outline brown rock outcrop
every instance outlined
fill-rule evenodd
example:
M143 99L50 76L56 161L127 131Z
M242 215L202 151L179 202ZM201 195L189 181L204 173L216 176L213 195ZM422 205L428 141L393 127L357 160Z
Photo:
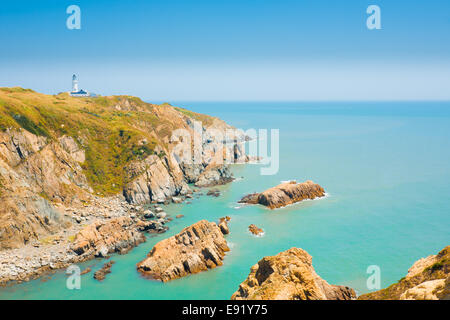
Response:
M297 248L292 248L273 256L265 257L252 267L249 275L245 281L240 284L239 288L231 297L232 300L348 300L356 298L354 290L348 287L342 286L331 285L317 275L312 265L312 257L304 250Z
M83 255L84 254L105 257L109 254L117 251L118 253L126 251L145 241L145 236L138 231L132 219L128 217L118 217L105 222L96 222L89 225L79 231L72 246L72 250L79 255Z
M273 209L282 207L308 199L313 199L325 196L325 191L321 186L311 181L307 181L303 183L298 183L295 181L290 181L292 182L283 183L275 187L269 189L261 193L257 193L244 196L238 203L256 204L260 204Z
M449 298L450 290L450 246L448 246L435 255L420 259L413 264L404 278L387 288L374 292L362 295L357 299L364 300L397 300L401 299L426 300L442 299Z
M264 233L263 229L260 228L253 224L251 224L248 228L249 230L253 235L258 236L262 235Z
M218 225L223 234L225 235L230 233L228 225L228 222L232 219L228 216L227 216L219 219L219 223Z
M166 282L178 278L210 269L223 264L222 260L229 248L221 230L215 223L202 220L184 229L178 234L167 239L161 241L156 244L145 259L137 264L138 271L151 278Z
M94 273L94 279L101 281L105 279L107 274L111 273L111 269L112 265L116 262L111 260L103 265L103 267Z

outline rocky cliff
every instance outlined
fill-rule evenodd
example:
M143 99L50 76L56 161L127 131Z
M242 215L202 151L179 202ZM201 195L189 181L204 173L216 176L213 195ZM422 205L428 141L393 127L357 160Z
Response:
M265 257L252 267L249 275L245 281L240 284L239 288L231 297L232 300L346 300L355 299L356 295L353 289L342 286L331 285L317 275L312 265L312 257L304 250L297 248L292 248L273 256Z
M65 207L88 207L94 195L105 197L122 194L129 203L135 205L166 200L172 197L189 193L188 183L195 183L199 186L207 186L229 182L233 179L228 166L221 161L227 152L231 152L233 161L244 162L249 159L241 152L243 138L238 135L228 140L207 133L212 129L221 131L234 129L221 120L166 104L160 105L146 103L135 97L121 96L86 98L73 98L67 94L47 95L20 88L0 88L0 204L0 250L19 247L68 227L74 221L63 215ZM191 149L195 136L201 149L194 162L192 153L178 153L178 148ZM182 130L183 138L173 139L173 132Z
M425 258L420 259L413 264L404 278L387 288L367 294L362 295L357 299L364 300L440 300L438 299L446 300L450 299L450 246L447 246L436 255L432 255Z
M290 181L292 182L283 183L275 187L269 189L261 193L256 193L244 196L238 203L256 204L260 204L268 207L272 209L283 207L288 205L308 199L313 199L325 196L325 191L321 186L311 181L307 181L303 183L298 183L295 181Z
M156 244L145 259L137 264L138 271L151 278L165 282L220 266L225 255L229 248L223 234L222 230L214 222L210 222L202 220L184 229L177 235L161 241ZM227 223L225 218L221 223Z

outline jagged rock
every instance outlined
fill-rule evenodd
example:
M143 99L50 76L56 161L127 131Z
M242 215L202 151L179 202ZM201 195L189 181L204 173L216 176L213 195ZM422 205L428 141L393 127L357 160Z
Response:
M263 229L257 227L256 225L252 224L248 227L249 230L253 235L258 236L262 235L264 233Z
M229 249L226 241L219 227L214 223L202 220L184 229L178 234L167 239L161 241L156 244L145 259L137 264L137 270L147 276L164 282L210 269L223 264L222 260Z
M150 219L155 217L155 215L152 211L148 210L147 210L145 211L144 212L144 218L146 219Z
M232 300L348 300L356 298L354 290L348 287L331 285L317 275L312 265L312 257L305 251L298 248L292 248L273 256L265 257L252 267L249 275L245 281L240 284L239 288L231 297Z
M160 212L156 214L156 218L161 219L162 219L166 218L167 214L167 213L163 211L161 212Z
M165 227L164 228L163 221L158 221L153 220L149 221L138 221L136 224L137 229L142 232L161 233L167 231L167 227Z
M172 197L172 202L174 203L178 203L176 204L181 203L183 202L183 199L179 197Z
M82 271L81 271L80 275L83 275L88 273L92 271L93 270L89 267L87 268Z
M130 177L138 176L124 187L124 195L128 202L134 204L150 203L152 200L164 202L166 198L186 192L189 188L185 182L181 169L168 157L161 158L155 155L150 155L144 162L140 163L135 162L128 165L125 169Z
M74 244L72 246L72 250L79 255L86 254L92 254L101 257L106 257L109 253L120 252L125 249L132 248L145 241L145 237L138 231L132 219L128 217L118 217L110 220L106 222L102 221L96 222L89 225L82 229L76 236Z
M298 183L295 181L290 181L292 182L283 183L275 187L269 189L261 193L257 193L244 196L238 203L256 204L260 204L268 207L272 209L283 207L288 205L308 199L313 199L325 196L325 191L321 186L311 181L307 181L303 183Z
M5 249L17 248L32 240L37 239L41 236L48 235L70 225L70 221L57 209L53 203L71 202L73 198L86 199L86 194L91 190L79 164L61 145L59 141L51 141L43 137L38 137L25 130L8 130L0 133L0 250ZM63 139L67 144L74 143L72 138L67 137Z
M438 279L436 280L432 280L424 282L412 288L407 290L400 296L400 300L439 300L439 297L443 295L444 290L449 290L448 283L446 289L446 279Z
M102 268L95 272L93 278L99 281L100 281L104 280L107 274L111 273L111 268L115 261L110 261L106 263L105 263Z
M234 180L232 174L228 165L222 165L218 166L214 165L207 168L199 177L195 185L197 187L210 187L212 186L226 184Z
M219 197L220 195L220 191L217 189L211 189L207 192L207 196Z
M221 230L221 232L225 235L230 233L228 225L228 221L229 221L232 219L228 216L224 217L219 219L219 223L218 225Z
M420 259L413 264L404 278L387 288L374 292L359 296L358 299L363 300L388 300L411 299L417 300L430 299L444 299L449 297L450 287L449 283L450 269L450 246L447 246L436 255L432 255L425 258Z

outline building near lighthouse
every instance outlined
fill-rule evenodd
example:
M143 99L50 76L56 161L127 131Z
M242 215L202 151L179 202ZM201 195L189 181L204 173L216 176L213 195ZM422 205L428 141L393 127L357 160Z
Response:
M78 84L78 79L76 75L74 74L72 77L72 91L70 92L70 96L75 97L87 97L91 96L89 92L82 90L84 89L79 89Z

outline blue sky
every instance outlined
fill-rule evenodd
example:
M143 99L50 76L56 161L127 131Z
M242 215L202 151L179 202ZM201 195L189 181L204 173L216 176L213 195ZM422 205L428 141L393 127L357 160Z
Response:
M132 94L151 101L210 100L450 100L450 0L411 1L393 0L385 1L341 0L268 1L204 0L176 1L19 1L1 2L0 11L0 86L21 86L48 93L70 90L71 74L79 74L81 87L104 95L117 94ZM366 26L366 9L371 3L381 7L382 30L368 30ZM66 7L76 3L81 9L81 30L66 29Z

